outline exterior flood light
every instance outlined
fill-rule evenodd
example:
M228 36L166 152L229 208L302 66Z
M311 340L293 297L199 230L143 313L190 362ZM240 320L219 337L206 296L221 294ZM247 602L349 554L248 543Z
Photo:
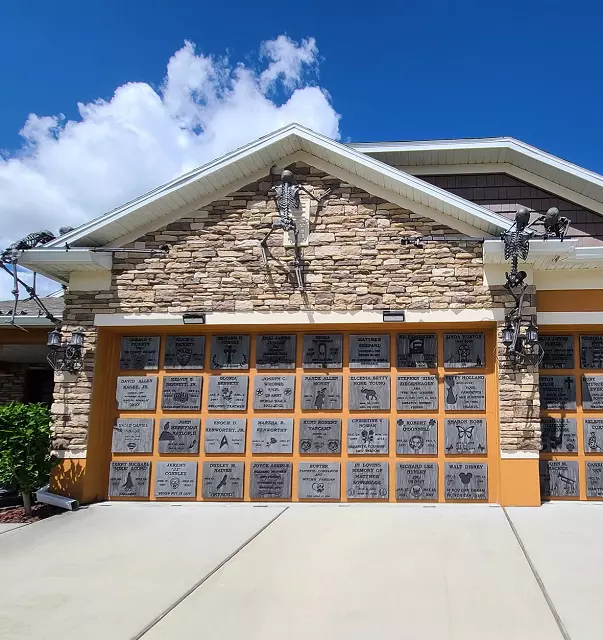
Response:
M199 312L187 312L183 314L182 318L184 324L206 324L206 314Z
M387 310L383 312L383 322L405 322L405 310Z

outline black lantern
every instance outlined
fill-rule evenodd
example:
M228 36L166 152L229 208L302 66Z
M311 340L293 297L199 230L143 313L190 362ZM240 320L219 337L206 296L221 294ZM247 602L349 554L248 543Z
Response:
M62 335L58 329L54 329L53 331L48 334L47 345L50 349L55 350L59 349L61 347L62 339Z
M538 331L534 324L530 323L525 332L525 338L527 342L530 346L535 346L538 342Z
M69 341L63 341L61 331L57 328L48 335L47 345L50 349L46 359L54 370L59 372L66 371L70 373L77 373L83 368L83 349L85 334L83 328L78 328L73 331Z
M502 342L506 347L510 347L514 339L513 331L512 326L508 325L503 328L502 333Z
M71 337L70 342L70 346L78 348L83 348L85 335L82 329L78 328L78 329L74 330Z

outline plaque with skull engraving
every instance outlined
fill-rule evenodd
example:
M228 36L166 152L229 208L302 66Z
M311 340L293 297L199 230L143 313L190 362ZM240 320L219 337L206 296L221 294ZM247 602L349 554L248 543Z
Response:
M300 462L298 468L298 497L301 499L338 499L340 496L340 464L337 462Z
M197 469L197 462L183 462L172 461L168 462L156 462L155 496L161 498L188 498L196 496Z
M292 464L288 462L253 462L251 466L250 495L250 499L289 499L291 495Z
M295 379L293 375L255 375L254 410L288 410L293 409L294 403Z
M448 454L466 454L485 455L487 451L486 426L486 420L481 418L479 419L465 418L452 418L445 420L445 452Z
M350 335L349 340L349 366L351 369L360 368L369 368L378 369L389 368L390 364L390 336L386 334L384 335Z
M386 462L347 462L347 474L346 491L349 499L376 499L387 500L389 496L389 464Z
M149 493L149 485L151 462L116 461L112 461L110 465L109 484L108 493L109 497L148 497Z
M588 453L598 453L603 451L603 418L584 418L583 422L584 444L584 450Z
M205 452L209 454L224 453L245 453L246 418L209 418L205 420Z
M546 417L541 419L541 431L542 451L549 452L561 452L568 453L577 452L578 448L577 441L577 422L576 418L556 418Z
M396 453L401 454L424 455L433 455L437 454L437 420L434 418L398 418L396 425L397 429L396 434Z
M252 453L292 453L293 435L293 418L253 418L252 425L252 436L251 449Z
M437 334L397 334L397 357L396 364L398 368L437 368Z
M603 369L603 335L584 335L580 337L580 365L582 369Z
M539 462L540 476L540 485L541 495L543 498L554 497L579 497L579 473L577 461L542 460Z
M243 370L249 368L249 359L250 339L250 335L214 335L211 339L211 369L218 370L227 370L236 369Z
M448 500L488 500L488 465L485 463L446 463L445 468L445 498Z
M202 492L203 498L210 499L220 499L224 500L239 499L243 498L243 486L244 462L204 462L203 467L203 479Z
M455 333L455 334L444 334L444 356L445 368L482 368L485 366L484 343L484 333Z
M162 409L181 410L199 410L201 405L202 376L165 376L163 380L162 403Z
M158 369L160 337L122 337L121 343L120 366L120 370L154 370Z
M397 463L396 468L396 500L437 500L438 496L438 467L437 463L416 463Z
M398 375L396 389L396 402L397 410L402 411L423 411L438 409L438 387L437 376L433 375L413 375L415 376Z
M481 410L485 410L485 376L481 375L446 375L444 378L444 388L445 410L461 410L466 411Z
M307 369L334 368L342 368L342 343L343 339L341 334L325 334L323 335L314 334L303 336L303 349L302 366Z
M574 341L573 336L561 335L541 335L539 338L539 344L543 353L540 365L540 369L572 369L574 366Z
M152 453L153 445L154 418L137 418L129 419L119 418L113 428L112 447L112 452L117 453Z
M210 376L208 400L208 410L245 410L247 406L248 375L241 375L239 376Z
M576 409L576 381L575 376L559 375L539 375L540 403L541 409Z
M390 410L390 376L350 376L349 381L349 406L350 410Z
M588 375L582 374L582 405L584 410L603 410L603 375Z
M595 461L586 461L586 493L587 497L603 498L603 462Z
M166 370L173 369L203 369L205 357L205 336L167 336L164 360L164 367Z
M388 454L389 429L389 418L348 418L348 453L353 454Z
M295 369L296 357L296 335L274 335L258 335L256 339L256 367L258 370L269 369Z
M117 404L117 408L121 410L131 410L150 411L155 409L157 386L157 376L138 377L128 376L120 376L117 380L117 390L116 394Z
M339 454L341 451L341 419L323 419L305 418L300 420L299 450L301 454Z
M305 410L321 411L322 410L342 410L342 376L316 375L304 375L302 378L302 399L301 408Z
M194 419L168 418L160 420L160 430L158 448L160 453L198 454L199 450L200 428L200 419Z

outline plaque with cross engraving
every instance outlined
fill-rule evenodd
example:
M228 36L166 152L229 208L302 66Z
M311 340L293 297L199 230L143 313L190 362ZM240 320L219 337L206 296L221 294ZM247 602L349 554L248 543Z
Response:
M305 410L321 411L322 410L342 410L342 376L338 375L304 375L302 378L302 399L301 408Z
M203 469L202 496L207 499L220 499L224 500L239 499L243 498L243 486L244 466L244 462L204 462Z
M444 356L445 368L483 368L485 365L485 360L484 333L451 333L444 335Z
M603 375L588 375L582 374L582 401L583 409L588 410L603 410Z
M197 470L197 462L168 461L170 462L156 462L155 492L155 496L162 498L187 498L196 496Z
M437 376L433 375L413 375L415 376L398 375L396 382L396 406L398 411L423 411L438 409L438 387Z
M603 335L582 335L580 338L580 367L583 369L603 369Z
M540 403L541 409L576 409L576 381L575 376L559 375L539 375Z
M349 406L350 410L390 410L390 377L385 375L381 376L372 376L350 376L349 381Z
M350 335L349 340L349 366L351 369L360 368L369 368L378 369L389 368L390 364L390 336L386 334L382 335Z
M488 500L488 465L484 463L446 463L445 468L445 498L448 500Z
M579 497L579 473L577 461L541 460L539 463L541 496L544 498L553 497Z
M477 419L467 418L451 418L445 420L445 450L446 454L468 454L485 455L487 451L486 426L486 420L482 418Z
M586 493L587 497L603 498L603 462L597 461L586 461Z
M293 437L293 418L253 418L252 425L252 436L251 449L252 453L292 453Z
M291 495L292 464L288 462L252 462L251 467L250 494L250 499L289 499Z
M389 430L389 418L366 418L348 418L348 453L353 454L388 454Z
M245 453L246 418L209 418L205 420L205 452L210 454L227 453Z
M218 370L234 370L232 369L244 370L249 368L249 359L250 339L250 335L214 335L211 339L211 369Z
M396 453L401 454L424 455L433 455L437 454L437 420L434 418L399 418L396 422Z
M545 417L541 419L541 431L542 451L549 452L561 452L568 453L577 452L578 448L577 441L577 422L576 418L559 418Z
M128 337L121 338L120 370L154 370L158 369L160 337Z
M332 368L342 368L342 343L343 339L341 334L312 334L303 336L303 350L302 367L309 369Z
M396 468L396 500L437 500L438 496L438 467L437 463L397 463Z
M397 334L397 351L396 366L399 368L437 368L437 334Z
M298 466L298 497L301 499L340 499L340 463L336 462L300 462Z
M110 462L109 486L108 493L109 497L148 497L149 493L149 483L151 466L151 462L117 461Z
M300 454L339 454L341 451L341 419L325 419L305 418L300 420L299 448Z
M112 445L112 452L117 453L150 453L153 449L154 418L133 418L131 419L119 418L113 428Z
M295 369L296 357L296 335L284 335L270 334L268 335L258 335L256 339L256 367L258 370L271 369Z
M209 384L208 405L208 410L221 410L225 411L240 410L245 410L247 405L248 375L231 376L225 375L223 376L210 376Z
M155 409L157 388L157 376L136 377L132 376L120 376L117 380L117 390L116 394L117 404L117 408L121 410L131 410L150 411Z
M205 336L167 336L164 361L164 367L166 370L171 369L203 369L205 357Z
M255 386L254 397L254 409L259 411L270 410L288 410L293 409L294 403L295 381L295 376L291 375L256 375L254 382Z
M481 410L485 410L486 403L485 388L485 376L481 375L446 375L444 378L444 397L446 410L461 410L466 411Z
M540 369L572 369L574 366L574 341L573 336L563 335L541 335L539 338L539 344L543 353L540 365Z
M346 491L349 499L376 499L387 500L389 496L389 464L386 462L347 462L347 474Z
M584 448L585 452L590 453L598 453L603 451L603 418L584 418L583 422Z
M200 410L201 402L202 376L165 376L163 380L162 399L162 409L181 410Z
M196 454L199 452L200 431L200 419L165 418L160 420L160 431L158 445L159 453L165 453Z

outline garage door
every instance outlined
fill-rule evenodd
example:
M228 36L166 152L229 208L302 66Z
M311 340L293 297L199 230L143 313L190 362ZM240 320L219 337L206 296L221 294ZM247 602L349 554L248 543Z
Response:
M478 331L423 326L387 331L381 326L260 331L239 328L240 332L159 332L116 336L113 376L117 409L107 418L112 435L108 496L112 499L291 501L498 501L498 431L494 331L492 327Z

